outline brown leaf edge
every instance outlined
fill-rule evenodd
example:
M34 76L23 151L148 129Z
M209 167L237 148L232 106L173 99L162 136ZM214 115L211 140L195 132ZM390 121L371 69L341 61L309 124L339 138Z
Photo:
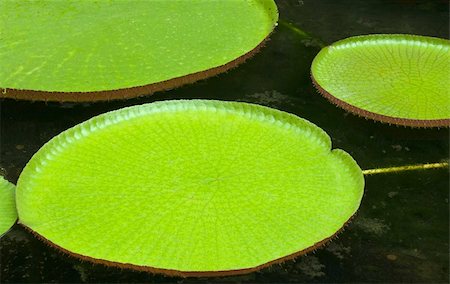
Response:
M336 233L310 247L281 258L277 259L255 267L235 270L215 271L181 271L168 269L164 269L145 266L140 266L127 263L122 263L98 259L71 252L48 240L44 237L18 221L18 223L30 233L50 247L56 249L64 255L81 260L110 267L114 267L122 269L132 270L144 272L148 272L154 274L160 274L172 277L217 277L241 275L259 271L262 269L278 264L293 260L298 257L317 250L325 246L329 242L336 238L338 234L342 233L356 215L355 212Z
M43 91L3 88L0 88L0 98L9 98L19 100L41 101L50 102L85 102L106 101L133 98L146 95L151 95L157 92L170 90L185 85L189 84L215 76L235 68L249 59L259 52L266 44L270 39L270 37L274 30L269 35L252 50L234 60L223 65L206 70L171 79L147 85L133 87L114 90L86 92L75 92Z
M365 110L352 105L335 97L324 89L320 85L315 79L312 73L310 75L313 84L317 91L324 97L332 103L345 110L351 113L364 118L368 118L373 120L391 125L403 126L419 128L446 127L450 127L450 119L423 120L402 118L394 117L383 115Z

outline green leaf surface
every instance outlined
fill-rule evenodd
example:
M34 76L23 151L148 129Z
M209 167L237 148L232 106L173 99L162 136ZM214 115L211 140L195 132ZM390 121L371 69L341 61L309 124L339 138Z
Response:
M245 273L259 268L271 262L302 253L334 235L355 213L362 197L364 184L362 172L353 159L342 150L331 150L331 140L325 132L310 122L290 114L265 107L243 103L197 100L183 100L160 102L126 108L96 117L62 133L43 146L28 163L19 179L17 194L19 217L22 223L52 243L76 255L142 269L171 274L192 275Z
M15 201L15 186L11 183L7 181L2 177L0 175L0 235L3 235L5 233L13 226L17 219L17 213Z
M450 126L450 96L449 89L450 67L450 41L437 38L407 35L369 35L353 37L339 41L321 50L314 60L312 66L312 76L319 90L331 101L348 110L373 119L391 123L413 126Z
M222 1L200 0L154 0L142 1L126 0L110 1L102 0L82 1L76 0L60 1L2 0L0 4L2 15L0 22L0 86L3 90L2 96L35 99L58 100L99 100L140 95L198 80L224 71L244 60L251 51L257 48L272 31L278 18L277 8L273 0L230 0ZM85 94L85 92L98 92L93 94ZM144 86L149 87L132 89Z

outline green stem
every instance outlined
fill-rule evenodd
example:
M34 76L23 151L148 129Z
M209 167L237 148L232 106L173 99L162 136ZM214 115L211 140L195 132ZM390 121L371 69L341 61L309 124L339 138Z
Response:
M363 174L366 175L370 175L386 173L391 173L408 171L419 170L433 169L442 168L448 168L450 163L446 162L442 162L440 163L419 164L417 165L408 165L395 167L379 168L373 169L363 170Z
M326 44L322 41L311 35L302 30L293 24L284 20L280 19L278 23L279 23L279 25L283 26L294 32L296 34L302 38L306 38L315 40L317 44L318 47L322 48L326 46Z

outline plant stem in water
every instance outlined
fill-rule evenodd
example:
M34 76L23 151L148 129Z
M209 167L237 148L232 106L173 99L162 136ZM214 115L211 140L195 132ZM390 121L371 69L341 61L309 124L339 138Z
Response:
M363 174L366 175L370 175L386 173L402 172L407 171L420 170L433 169L444 168L448 168L450 163L446 162L442 162L440 163L419 164L417 165L408 165L395 167L379 168L373 169L363 170Z

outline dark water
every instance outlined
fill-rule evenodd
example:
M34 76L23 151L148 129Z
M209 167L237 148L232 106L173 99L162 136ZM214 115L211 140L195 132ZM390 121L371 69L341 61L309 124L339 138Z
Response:
M280 1L279 5L282 21L266 48L245 64L225 74L185 87L148 97L126 101L90 104L52 104L21 102L10 100L1 101L1 171L10 181L15 182L27 161L48 140L62 131L95 115L122 107L167 99L200 98L245 101L266 105L296 114L313 122L328 132L333 139L334 147L344 149L354 157L363 169L419 163L446 161L449 157L449 129L422 130L391 126L361 119L333 106L314 91L309 78L309 67L322 42L326 44L349 36L373 33L408 33L448 38L448 1L381 0L376 1L292 0ZM393 282L449 283L449 172L445 169L379 175L366 177L365 196L360 210L355 219L340 236L323 248L306 256L247 275L221 278L173 278L95 265L68 257L45 245L17 226L0 240L0 283L32 282L229 282L233 283L254 282ZM312 38L303 37L285 23L290 23L310 34Z

